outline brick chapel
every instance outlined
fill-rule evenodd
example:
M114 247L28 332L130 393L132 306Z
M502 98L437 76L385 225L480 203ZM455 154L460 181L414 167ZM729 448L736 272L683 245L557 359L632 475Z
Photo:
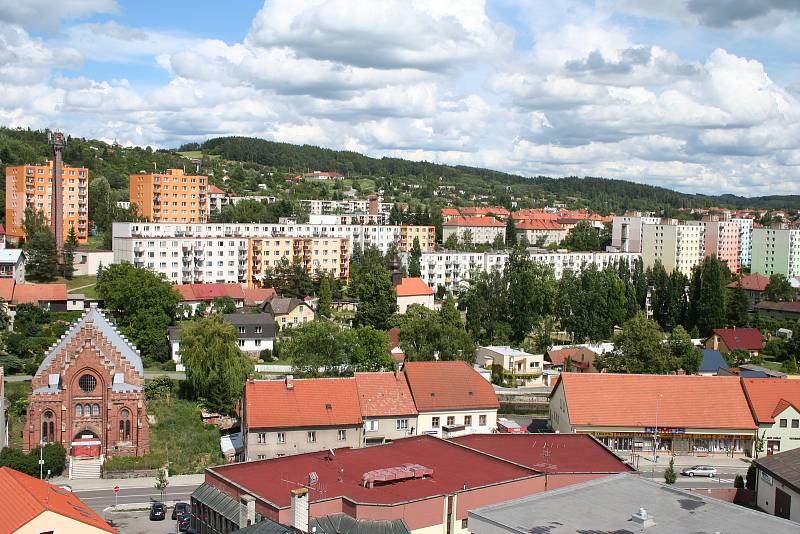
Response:
M61 443L67 450L69 455L114 457L119 456L140 456L149 452L149 429L144 394L144 371L141 358L137 350L96 307L92 306L48 352L33 379L27 415L27 424L23 431L23 450L29 451L43 443Z

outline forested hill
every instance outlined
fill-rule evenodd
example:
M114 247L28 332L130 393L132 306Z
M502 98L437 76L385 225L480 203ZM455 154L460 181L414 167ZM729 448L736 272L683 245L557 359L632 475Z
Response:
M622 180L588 177L551 178L542 176L532 178L480 168L411 161L397 158L373 158L355 152L335 150L308 145L296 145L246 137L220 137L198 144L185 145L179 150L199 150L231 160L255 163L279 169L292 169L298 172L313 170L329 170L341 172L347 176L403 177L423 185L430 184L454 186L469 191L482 184L489 195L493 189L501 203L504 195L496 189L509 187L513 190L523 189L537 201L536 193L544 200L556 200L569 204L573 201L601 211L620 211L624 209L652 209L718 206L800 210L800 196L792 195L761 197L690 195L668 189Z
M487 169L412 161L396 158L373 158L355 152L339 151L313 146L273 142L250 137L221 137L168 150L145 147L124 147L97 140L69 137L64 160L70 165L87 167L90 171L89 197L90 211L99 197L97 193L106 187L111 200L127 200L128 175L132 173L173 167L190 169L194 166L188 159L201 160L200 172L211 176L211 182L237 194L255 191L281 198L342 198L348 188L354 187L361 196L382 188L385 200L433 207L452 204L460 206L486 203L510 206L514 200L518 207L538 207L560 203L572 208L585 207L604 213L637 209L663 212L672 216L678 208L719 206L800 210L800 195L747 198L730 195L718 196L689 195L667 189L618 180L588 177L549 178L539 177L530 178ZM46 131L0 128L0 172L4 173L4 166L44 161L49 155ZM312 181L287 186L286 177L313 170L340 171L347 180L335 184ZM0 205L4 204L4 191L0 191ZM223 185L222 176L231 178Z

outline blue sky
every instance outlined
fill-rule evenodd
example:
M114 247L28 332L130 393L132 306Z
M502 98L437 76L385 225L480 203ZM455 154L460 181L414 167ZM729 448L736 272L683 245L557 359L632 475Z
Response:
M796 35L800 29L800 6L780 0L377 0L180 1L64 0L60 2L0 0L0 125L62 129L72 134L131 144L168 147L221 135L247 135L381 155L481 166L528 175L598 175L661 185L689 192L729 192L746 195L800 193L800 65Z

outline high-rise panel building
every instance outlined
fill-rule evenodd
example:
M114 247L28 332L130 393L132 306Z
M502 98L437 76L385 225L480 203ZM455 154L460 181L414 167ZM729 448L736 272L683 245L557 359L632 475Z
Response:
M7 235L18 238L25 238L24 222L25 210L29 207L43 214L46 222L50 226L53 200L53 161L48 161L43 164L12 166L6 167L6 220L5 227ZM79 242L86 242L88 235L88 169L63 165L62 188L63 214L63 239L67 238L70 228L74 228Z
M782 274L788 277L800 276L800 229L791 229L784 226L775 228L754 228L752 235L752 249L751 272L770 276L774 274Z
M735 218L731 220L740 224L740 262L742 266L749 266L751 263L751 242L753 227L753 219L745 218Z
M612 221L612 239L611 246L615 249L621 252L631 252L638 253L642 251L642 229L645 224L657 224L661 221L659 217L651 217L639 215L626 215L624 216L615 216Z
M678 270L687 276L691 275L692 269L701 262L704 255L704 226L697 224L685 224L675 220L663 220L658 224L647 224L642 227L642 261L645 269L652 267L658 260L670 274L673 270Z
M163 173L138 174L130 175L129 198L130 202L137 205L141 216L152 222L187 223L203 223L207 221L209 210L208 180L207 176L188 175L181 169L168 169Z
M730 220L720 220L716 218L710 218L707 220L698 221L689 223L699 225L704 228L704 255L707 256L715 255L720 260L725 262L732 273L737 274L741 271L741 229L738 222Z

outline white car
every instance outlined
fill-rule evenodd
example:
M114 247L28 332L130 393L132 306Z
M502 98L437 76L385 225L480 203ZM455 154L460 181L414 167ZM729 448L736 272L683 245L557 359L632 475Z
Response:
M696 476L706 476L711 478L715 477L717 473L717 469L711 466L701 465L690 466L680 471L682 475L691 477Z

